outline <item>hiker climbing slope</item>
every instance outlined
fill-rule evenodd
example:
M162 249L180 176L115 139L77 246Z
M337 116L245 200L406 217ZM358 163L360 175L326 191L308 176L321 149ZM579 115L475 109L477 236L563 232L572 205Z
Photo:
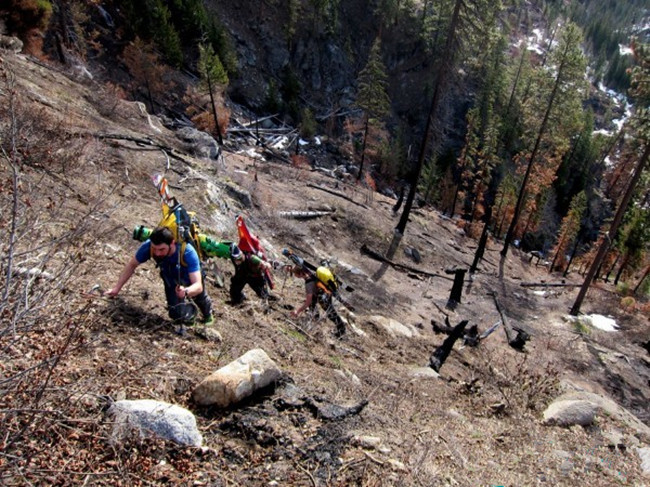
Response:
M245 298L243 290L247 283L260 298L265 299L269 298L268 282L266 275L272 267L272 265L257 255L252 253L242 251L238 246L233 244L231 248L231 259L235 269L235 272L231 279L230 293L232 304L240 304Z
M161 201L162 219L156 228L152 230L140 225L135 228L133 238L143 242L122 271L115 286L107 292L108 296L117 296L122 288L131 277L139 265L153 258L163 280L169 316L182 325L194 323L197 307L201 311L204 325L213 324L212 305L204 286L204 276L201 264L201 255L222 257L227 254L228 246L200 233L198 222L192 213L187 212L183 206L169 191L168 183L165 177L159 174L153 174L152 181L158 192Z
M142 243L134 255L123 269L116 284L105 294L113 297L117 295L132 276L138 266L151 259L155 261L160 270L160 275L163 280L169 316L174 320L184 324L189 324L194 322L197 306L201 313L205 324L213 323L212 305L203 284L202 272L198 254L192 245L182 245L176 241L171 230L166 227L156 227L146 241Z
M294 264L292 271L295 276L305 280L305 300L299 308L292 312L292 316L297 317L306 310L309 310L313 317L317 312L315 306L320 305L323 310L325 310L327 318L334 322L336 326L335 337L340 338L346 333L346 322L340 317L333 304L333 295L337 285L336 279L330 270L325 266L315 267L294 254L288 249L283 249L282 253L291 260Z

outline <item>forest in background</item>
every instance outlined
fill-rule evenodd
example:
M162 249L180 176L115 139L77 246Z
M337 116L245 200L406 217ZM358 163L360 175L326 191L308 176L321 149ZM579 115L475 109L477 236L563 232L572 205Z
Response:
M254 110L260 117L272 114L299 128L302 138L324 133L343 149L340 163L346 164L360 184L393 194L409 190L398 229L403 232L412 204L431 204L450 217L459 217L468 234L478 237L484 226L505 242L504 255L511 243L544 256L552 273L586 272L607 237L609 250L598 265L596 276L620 284L623 291L646 296L649 286L650 182L641 162L646 141L642 131L646 95L630 89L631 71L635 64L631 41L636 40L637 65L642 66L648 13L644 2L550 2L414 1L382 0L367 8L359 29L351 29L349 16L358 2L288 0L263 2L260 11L273 10L281 21L276 38L288 59L281 72L265 72L268 81ZM7 35L17 35L25 44L24 52L73 66L106 64L100 75L116 96L144 101L152 113L186 116L199 128L213 134L222 145L227 137L231 111L230 88L242 78L241 41L225 25L236 25L219 2L144 0L118 2L14 0L1 15ZM323 103L300 71L297 46L310 34L341 47L352 75L347 93ZM628 192L630 201L613 232L610 227L618 206ZM420 84L403 87L406 71L417 70ZM633 189L627 184L640 163L639 181ZM253 17L253 11L239 6L243 18ZM602 85L612 89L616 97L601 90ZM306 159L295 151L294 160ZM629 119L630 106L637 118Z

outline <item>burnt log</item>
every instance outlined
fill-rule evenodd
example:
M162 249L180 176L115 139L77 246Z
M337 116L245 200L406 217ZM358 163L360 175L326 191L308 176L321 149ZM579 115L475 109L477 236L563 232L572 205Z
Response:
M492 207L488 206L486 214L484 218L485 223L482 232L474 258L469 270L470 274L474 274L478 267L479 262L483 259L484 252L486 247L489 233L488 229L491 217Z
M307 184L306 186L319 190L346 200L356 205L367 209L368 207L361 203L356 202L351 198L346 195L341 193L324 187L319 185L311 184Z
M468 320L463 320L457 325L456 325L451 333L443 342L441 346L436 349L429 359L429 367L438 372L448 357L455 343L464 333L465 328L468 324Z
M450 295L446 307L453 310L461 303L462 290L463 286L464 279L467 269L453 269L444 271L448 274L454 274L454 280Z
M469 326L463 338L464 344L468 346L475 347L479 345L481 337L480 337L478 332L478 328L476 324Z
M445 334L449 335L453 332L454 327L450 325L449 318L448 316L445 316L445 324L439 324L434 320L432 318L431 322L433 330L436 334Z
M509 324L498 300L497 293L489 293L493 298L497 310L501 318L508 343L511 347L519 351L523 351L525 344L530 338L529 334L522 329L517 327L513 327Z
M582 286L582 284L560 283L547 283L541 282L539 283L520 283L520 286L525 287L578 287Z
M385 257L379 253L371 249L364 243L360 249L361 253L381 262L386 263L397 269L401 269L425 276L443 278L443 279L452 280L451 278L435 273L433 273L415 268L407 265L397 263Z

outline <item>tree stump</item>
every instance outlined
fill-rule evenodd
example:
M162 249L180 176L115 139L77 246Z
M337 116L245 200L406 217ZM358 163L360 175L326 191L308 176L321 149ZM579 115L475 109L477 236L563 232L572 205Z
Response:
M464 333L465 328L468 324L468 320L464 320L457 324L447 338L443 342L441 346L437 348L431 356L429 361L429 365L434 371L438 372L450 353L455 343Z
M448 274L454 274L454 280L452 288L449 299L446 305L448 309L454 310L461 301L462 292L464 279L467 269L454 269L444 271Z

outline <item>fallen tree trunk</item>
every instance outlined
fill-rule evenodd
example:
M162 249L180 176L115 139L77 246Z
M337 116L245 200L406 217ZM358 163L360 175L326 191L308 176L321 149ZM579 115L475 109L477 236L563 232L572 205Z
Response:
M311 219L327 216L331 215L335 211L281 211L277 214L283 218L302 220Z
M468 324L468 320L464 320L457 324L449 335L444 341L443 344L434 351L429 360L429 367L438 372L446 360L455 343L464 333L465 328Z
M526 341L528 341L530 337L525 331L519 328L511 326L506 318L505 314L503 312L495 292L489 293L493 298L497 310L501 318L509 345L513 348L519 351L522 351L525 345Z
M360 250L362 254L368 255L370 257L381 262L387 263L395 268L406 270L414 273L423 275L431 277L435 277L453 281L454 279L446 276L414 268L413 267L397 263L394 262L386 258L377 252L372 250L365 244L363 244Z
M344 194L324 187L319 185L311 184L307 184L306 186L326 192L333 195L344 199L354 204L367 209L368 207L361 203L356 202L351 198Z
M147 146L164 151L167 158L168 154L175 159L180 161L189 166L192 167L193 163L173 148L163 144L158 143L150 139L134 137L121 134L93 134L94 137L101 140L105 139L122 140L133 142L140 146ZM168 162L166 166L170 166Z
M525 287L579 287L583 284L560 283L545 283L542 282L538 283L520 283L520 286Z

